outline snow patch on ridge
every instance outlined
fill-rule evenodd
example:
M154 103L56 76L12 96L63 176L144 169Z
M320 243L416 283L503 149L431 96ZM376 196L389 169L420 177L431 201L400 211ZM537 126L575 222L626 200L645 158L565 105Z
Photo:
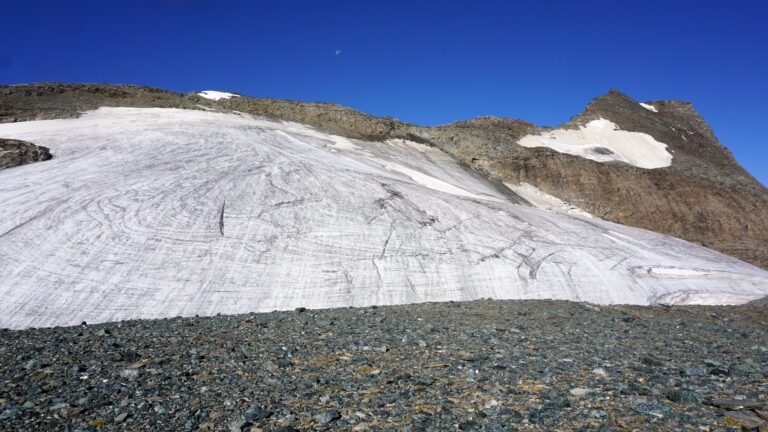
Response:
M639 103L639 105L653 112L658 112L657 108L652 105L644 103Z
M196 94L202 97L213 100L228 99L234 97L238 97L240 96L232 93L218 91L208 90L206 91L202 91Z
M524 147L547 147L559 152L574 155L601 162L616 161L627 163L642 168L650 169L670 166L673 157L667 150L667 145L657 141L649 135L644 133L623 131L619 129L617 125L603 118L591 121L577 130L563 129L555 129L536 135L528 135L519 140L518 144Z
M534 186L524 182L518 184L514 184L505 182L504 185L523 198L536 208L553 211L566 214L577 215L592 218L593 216L587 212L539 189Z

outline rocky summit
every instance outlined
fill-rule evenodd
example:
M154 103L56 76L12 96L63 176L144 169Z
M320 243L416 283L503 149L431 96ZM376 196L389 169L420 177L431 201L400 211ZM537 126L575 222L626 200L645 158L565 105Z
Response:
M766 430L768 399L768 315L764 306L712 307L672 307L597 306L572 302L483 300L474 302L295 311L230 316L179 318L0 332L0 430L122 431L303 431L307 430L400 431L703 431Z

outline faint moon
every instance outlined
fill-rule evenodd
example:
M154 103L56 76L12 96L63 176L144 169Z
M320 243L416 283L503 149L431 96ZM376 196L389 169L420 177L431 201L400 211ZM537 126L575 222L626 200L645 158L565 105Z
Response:
M337 55L337 56L341 54L341 50L340 49L336 49L338 50L335 50L335 55Z

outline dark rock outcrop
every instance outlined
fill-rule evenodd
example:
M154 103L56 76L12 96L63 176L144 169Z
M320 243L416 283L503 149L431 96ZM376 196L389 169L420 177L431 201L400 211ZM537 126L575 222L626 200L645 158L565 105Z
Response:
M559 128L575 128L597 118L606 118L626 131L643 132L666 144L674 156L670 167L645 169L618 162L598 162L544 148L526 148L516 144L523 136L549 130L521 120L486 116L434 127L426 127L405 123L389 117L379 118L337 104L254 98L243 96L215 101L201 97L195 93L177 93L154 88L128 85L42 83L0 87L0 122L69 117L76 117L79 112L105 106L156 107L234 111L308 124L338 135L365 140L403 138L435 146L450 154L461 163L497 182L525 182L602 218L671 235L701 244L768 269L768 189L747 173L717 139L706 123L687 101L653 101L656 112L644 108L631 98L615 90L593 99L584 110Z
M48 148L40 146L24 141L0 138L0 169L8 168L35 162L48 160L52 158Z

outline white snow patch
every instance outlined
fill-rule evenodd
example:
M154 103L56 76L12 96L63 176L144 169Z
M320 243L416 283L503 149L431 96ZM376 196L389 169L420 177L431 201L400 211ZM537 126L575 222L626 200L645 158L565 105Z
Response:
M307 126L238 115L194 110L125 108L103 108L74 119L0 124L0 136L25 140L52 148L53 160L0 170L0 327L27 328L144 318L241 313L291 309L378 305L487 298L508 299L563 299L602 304L650 304L660 301L714 302L743 301L768 295L768 272L697 245L648 231L509 203L493 185L465 169L440 150L401 142L344 142ZM223 206L223 236L218 228ZM656 269L696 269L689 272Z
M649 135L644 133L623 131L619 129L617 125L605 119L599 119L591 121L577 130L563 129L556 129L536 135L528 135L519 140L518 144L524 147L547 147L562 153L571 154L600 162L617 161L648 169L665 167L671 165L672 155L666 150L667 145L657 141Z
M641 106L649 110L654 112L658 112L657 108L652 105L644 103L639 103Z
M685 292L671 293L658 298L655 303L659 304L674 305L709 305L713 306L720 305L737 305L744 304L762 297L747 294L728 292L693 292Z
M202 97L213 100L228 99L234 97L238 97L240 96L232 93L218 91L208 90L206 91L202 91L196 94Z
M335 149L340 150L357 150L360 148L349 140L340 136L331 135L329 136L332 140L331 146Z
M458 196L476 199L486 200L498 202L504 202L506 201L491 196L474 194L463 189L441 180L435 178L420 172L391 161L378 161L388 170L399 172L411 178L417 183L430 189Z
M504 185L523 198L536 208L568 214L588 217L592 218L593 216L587 212L539 189L534 186L524 182L515 184L505 182Z

